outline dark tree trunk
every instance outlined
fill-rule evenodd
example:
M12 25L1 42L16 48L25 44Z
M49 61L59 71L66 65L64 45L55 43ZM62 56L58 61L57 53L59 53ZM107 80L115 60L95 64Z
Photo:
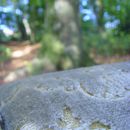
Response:
M21 35L21 40L27 40L28 38L28 37L25 26L24 25L22 17L18 16L16 16L17 20L17 25Z

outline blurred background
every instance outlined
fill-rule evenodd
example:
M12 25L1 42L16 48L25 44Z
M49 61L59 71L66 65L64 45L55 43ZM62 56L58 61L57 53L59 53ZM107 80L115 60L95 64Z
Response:
M0 0L0 84L1 84L32 75L49 72L81 67L89 66L97 64L110 63L122 61L130 60L130 0Z

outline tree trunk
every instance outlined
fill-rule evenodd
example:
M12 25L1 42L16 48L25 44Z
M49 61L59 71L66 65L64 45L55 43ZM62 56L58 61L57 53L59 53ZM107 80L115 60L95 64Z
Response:
M71 59L74 65L74 66L78 66L79 63L76 63L79 61L80 55L81 43L81 38L79 22L78 10L79 1L73 0L55 0L54 4L54 8L56 13L57 18L57 22L54 27L56 31L61 42L64 44L65 48L65 52Z
M21 40L27 40L28 39L28 35L27 34L26 29L23 22L23 18L21 18L21 17L17 15L16 17L17 19L17 25L20 32L21 36L20 35Z
M94 13L96 16L96 24L97 22L98 31L100 31L104 30L104 17L103 19L104 15L103 17L104 13L104 5L103 0L99 0L95 1L96 0L90 0L89 2L93 9Z
M51 3L47 2L46 5L46 19L44 24L45 26L46 34L47 32L51 33L50 32L56 35L58 39L64 46L64 50L63 55L60 60L57 67L58 69L73 68L71 67L85 66L89 63L90 64L94 62L89 58L88 53L84 48L84 45L82 41L82 37L80 24L79 11L79 0L55 0L53 4L53 2ZM69 63L69 67L63 67L63 65Z

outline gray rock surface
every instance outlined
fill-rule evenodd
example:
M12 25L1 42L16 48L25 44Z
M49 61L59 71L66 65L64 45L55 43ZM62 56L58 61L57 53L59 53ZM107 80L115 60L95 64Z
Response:
M119 63L108 65L102 65L91 67L59 72L45 74L17 81L6 85L0 86L0 129L5 130L130 130L130 62L123 63Z

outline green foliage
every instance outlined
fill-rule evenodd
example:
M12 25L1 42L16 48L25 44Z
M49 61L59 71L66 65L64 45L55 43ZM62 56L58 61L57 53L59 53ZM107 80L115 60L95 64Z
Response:
M92 51L97 54L100 54L108 56L113 55L119 54L120 55L129 54L130 52L130 35L125 35L115 36L111 33L105 32L100 33L102 34L88 34L88 37L84 37L85 47L87 51L89 47L89 51Z
M11 50L7 47L3 45L0 45L0 62L1 62L5 61L9 59L11 55Z
M51 60L53 62L51 63L57 64L59 61L63 53L64 47L62 43L56 38L57 37L52 34L48 34L50 33L46 34L43 36L43 38L41 44L42 44L41 51L41 55Z
M27 66L27 70L30 75L34 75L42 73L43 69L44 70L43 66L44 68L42 59L35 59L34 63L28 63Z
M6 42L11 40L11 36L6 36L1 30L0 33L0 41Z

